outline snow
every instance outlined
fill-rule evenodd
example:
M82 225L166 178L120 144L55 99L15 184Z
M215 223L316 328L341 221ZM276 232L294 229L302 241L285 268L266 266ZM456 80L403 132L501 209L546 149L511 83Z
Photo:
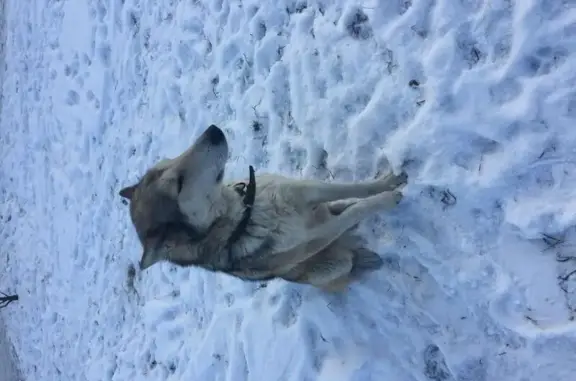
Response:
M1 190L0 291L19 294L20 300L0 311L25 380L271 380L572 381L576 372L576 227L576 2L536 0L216 0L30 1L7 0L4 13L6 43L2 55L2 106L0 114ZM277 280L264 285L246 283L224 275L163 264L134 275L128 269L139 261L140 247L119 192L160 158L178 155L212 122L226 129L234 158L227 167L227 179L246 177L248 164L262 171L326 180L357 181L372 177L386 157L395 171L405 167L410 177L403 202L391 213L373 216L360 229L386 260L386 267L341 295L328 295L310 287Z

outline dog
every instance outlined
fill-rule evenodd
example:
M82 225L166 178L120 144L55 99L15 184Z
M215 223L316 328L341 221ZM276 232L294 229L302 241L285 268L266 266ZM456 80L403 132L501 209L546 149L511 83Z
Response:
M142 271L161 261L167 261L180 266L194 266L215 272L225 273L247 281L266 281L277 278L292 282L311 285L328 292L340 292L367 273L381 268L383 261L378 254L364 247L363 240L353 232L360 222L374 213L393 209L402 199L402 188L407 182L407 175L403 172L397 175L391 172L372 181L357 183L333 183L309 180L297 180L277 175L263 175L256 177L253 168L249 166L249 178L246 182L224 183L225 166L229 156L228 142L224 133L218 126L210 125L186 152L175 158L162 160L146 172L138 182L120 190L119 195L129 201L130 217L143 249L139 266Z

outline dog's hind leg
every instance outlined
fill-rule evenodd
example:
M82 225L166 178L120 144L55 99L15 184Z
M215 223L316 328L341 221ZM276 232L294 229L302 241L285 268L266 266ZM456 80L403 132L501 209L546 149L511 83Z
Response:
M286 280L298 283L309 284L323 289L325 285L330 284L336 280L346 276L353 270L353 256L351 256L349 250L343 247L334 246L328 248L321 252L316 254L307 260L300 263L280 277Z
M350 284L359 279L364 275L369 272L375 271L379 269L383 266L383 261L379 255L365 248L360 248L358 249L350 250L352 258L352 267L349 273L343 274L327 282L316 285L318 287L327 292L335 293L344 291ZM332 252L332 247L329 247L324 250L328 253Z
M304 181L289 185L292 189L293 194L297 195L303 199L306 204L315 204L353 198L361 199L376 195L383 192L391 191L407 183L407 176L404 172L398 175L391 173L383 178L373 181L358 183L328 183L312 181Z
M347 275L344 275L328 283L321 286L318 286L324 291L332 293L336 293L344 291L350 284L353 280Z
M378 254L362 246L366 243L361 237L356 235L352 231L347 231L329 246L319 253L317 257L322 257L329 261L335 256L342 258L346 257L351 262L351 266L346 268L350 270L345 272L340 271L334 274L333 279L326 283L318 286L327 292L341 292L350 284L359 279L368 273L380 269L383 265L384 261Z
M380 269L383 264L382 258L374 252L361 246L363 243L359 237L354 236L351 231L357 227L355 224L348 232L344 233L341 237L325 250L330 250L332 246L336 245L341 241L346 241L347 246L351 248L353 263L353 267L350 274L353 277L360 275L366 272ZM341 214L345 210L357 202L354 200L340 200L328 204L328 208L331 213L336 216Z
M355 279L359 278L364 274L370 272L375 271L383 267L384 262L382 258L376 253L368 249L364 248L358 248L353 250L352 267L350 272L350 276Z
M397 205L402 198L402 192L397 191L384 192L359 201L347 208L339 215L333 216L325 222L310 229L305 242L287 251L276 254L269 259L269 265L278 268L279 273L287 273L292 268L294 263L300 263L308 260L328 247L340 237L368 216L376 211L390 209Z

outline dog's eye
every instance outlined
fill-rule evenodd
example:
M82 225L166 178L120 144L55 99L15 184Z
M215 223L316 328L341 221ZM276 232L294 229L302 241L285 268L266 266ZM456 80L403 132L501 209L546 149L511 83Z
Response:
M244 183L238 183L234 185L234 190L239 194L243 196L245 193L246 184Z
M184 180L184 176L180 175L177 179L177 192L180 193L183 187Z

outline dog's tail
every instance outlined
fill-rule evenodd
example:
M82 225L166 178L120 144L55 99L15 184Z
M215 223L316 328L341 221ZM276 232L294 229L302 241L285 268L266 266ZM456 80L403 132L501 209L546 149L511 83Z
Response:
M364 248L360 248L358 249L354 249L353 252L352 268L350 272L351 276L356 278L368 272L375 271L379 269L383 266L384 262L382 258L376 253L368 249Z

